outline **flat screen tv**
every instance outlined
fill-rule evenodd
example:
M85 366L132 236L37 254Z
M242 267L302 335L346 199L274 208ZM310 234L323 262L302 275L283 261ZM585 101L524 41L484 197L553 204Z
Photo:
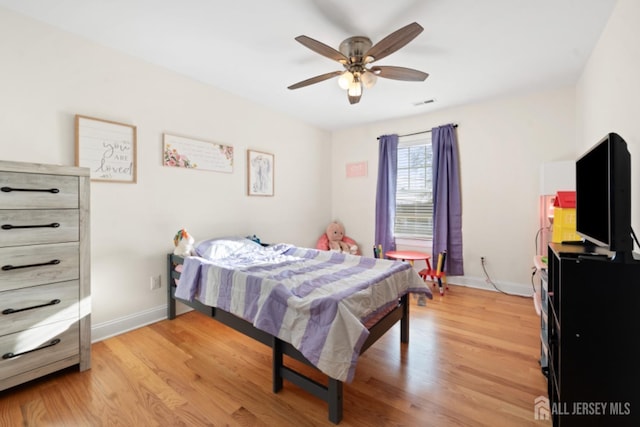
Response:
M613 260L625 262L632 259L633 245L631 225L631 158L625 141L616 133L610 133L579 158L576 163L576 231L587 243L606 248L614 253Z

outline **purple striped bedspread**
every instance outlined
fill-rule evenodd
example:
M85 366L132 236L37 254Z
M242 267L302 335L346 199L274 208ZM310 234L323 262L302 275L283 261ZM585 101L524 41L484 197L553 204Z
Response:
M175 297L192 301L196 299L204 304L225 310L252 323L255 327L290 343L321 371L333 378L351 383L360 349L370 333L365 325L368 319L396 304L398 298L410 292L423 294L432 299L431 290L408 263L363 257L280 244L258 250L236 254L220 260L209 260L198 257L186 257Z

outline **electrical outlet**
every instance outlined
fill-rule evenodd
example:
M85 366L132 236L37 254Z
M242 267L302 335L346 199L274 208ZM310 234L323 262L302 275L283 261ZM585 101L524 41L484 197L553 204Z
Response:
M156 290L161 288L161 276L159 275L157 276L151 276L150 279L150 290Z

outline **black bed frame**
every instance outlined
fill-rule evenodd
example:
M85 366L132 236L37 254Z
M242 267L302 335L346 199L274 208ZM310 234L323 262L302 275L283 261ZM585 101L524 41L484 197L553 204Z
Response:
M197 301L188 301L175 297L176 283L174 279L179 279L181 273L175 272L175 267L183 263L184 258L168 253L167 261L168 275L168 318L173 320L176 316L176 300L223 323L228 326L272 348L273 357L272 366L273 392L276 393L281 390L285 379L324 401L328 403L328 419L337 425L342 419L343 399L343 382L328 376L328 382L326 386L284 365L283 360L284 354L308 365L313 366L303 355L290 344L254 327L251 323L221 309L205 305ZM369 329L370 333L362 348L361 353L375 343L382 335L399 321L401 325L401 342L408 343L409 337L409 300L407 294L399 299L396 307Z

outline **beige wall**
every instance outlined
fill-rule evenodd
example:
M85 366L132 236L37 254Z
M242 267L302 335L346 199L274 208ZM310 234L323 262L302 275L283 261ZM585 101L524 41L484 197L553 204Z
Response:
M577 116L577 136L576 155L581 155L609 132L616 132L626 140L631 155L632 167L632 225L637 234L640 230L640 155L640 86L637 81L640 74L640 28L637 23L640 18L640 3L636 0L619 0L604 31L586 66L577 86L578 111Z
M257 234L266 241L286 241L311 247L331 219L343 220L347 231L368 254L372 246L377 165L377 136L387 133L409 133L452 122L458 123L463 201L463 231L466 274L455 281L472 286L487 287L479 260L484 255L491 278L506 291L530 294L530 276L537 228L539 167L544 162L573 159L609 131L617 131L628 141L632 155L634 182L640 182L636 158L640 158L639 94L640 51L637 47L640 4L634 0L620 1L576 88L570 87L501 99L339 131L331 135L231 95L0 9L0 149L4 160L72 165L74 156L73 116L83 114L138 126L138 184L92 183L92 257L94 340L163 317L165 304L164 254L172 249L171 239L176 230L186 226L197 239L218 235ZM160 164L163 131L233 145L236 151L233 174L164 168ZM247 198L245 158L247 148L274 152L276 165L275 198ZM345 164L366 160L369 174L362 178L345 178ZM149 291L149 277L163 274L163 290ZM635 227L639 227L640 198L635 191L633 207Z
M443 111L383 122L334 133L332 148L333 167L332 194L333 216L344 223L348 234L362 245L366 253L370 253L374 238L375 202L378 136L391 133L406 134L428 129L447 123L457 123L461 168L465 276L452 279L452 283L488 288L480 262L480 256L486 257L488 274L504 291L531 294L531 269L535 252L535 238L538 227L539 170L541 163L572 158L574 149L575 115L575 93L571 87L551 91L469 105ZM368 176L364 178L345 178L345 163L368 161Z
M74 161L74 115L79 114L136 125L138 134L138 184L95 183L91 185L91 230L94 339L159 318L166 314L165 254L173 249L173 234L185 226L197 240L214 236L256 234L266 241L284 241L311 247L330 219L330 183L326 179L326 165L330 163L330 135L229 94L33 21L0 9L0 157L5 160L72 165ZM162 167L162 136L164 132L232 145L235 151L233 174ZM275 197L246 197L246 152L248 148L275 153ZM162 290L150 291L150 277L163 274Z
M627 142L632 158L632 183L640 182L640 87L637 82L640 71L640 52L637 41L640 37L640 2L633 0L619 0L614 11L575 88L567 88L523 96L501 99L403 119L384 122L338 132L333 135L332 215L345 223L347 234L357 239L367 251L373 245L374 209L377 166L377 136L388 133L411 133L446 123L458 123L463 201L463 225L465 276L452 280L472 286L487 287L479 258L486 257L488 271L493 280L504 289L515 292L529 293L531 288L531 260L535 251L534 240L538 227L537 210L539 169L542 163L560 160L574 160L609 132L618 132ZM368 177L347 179L344 173L345 163L368 161ZM640 228L640 192L633 190L632 217L635 230Z

